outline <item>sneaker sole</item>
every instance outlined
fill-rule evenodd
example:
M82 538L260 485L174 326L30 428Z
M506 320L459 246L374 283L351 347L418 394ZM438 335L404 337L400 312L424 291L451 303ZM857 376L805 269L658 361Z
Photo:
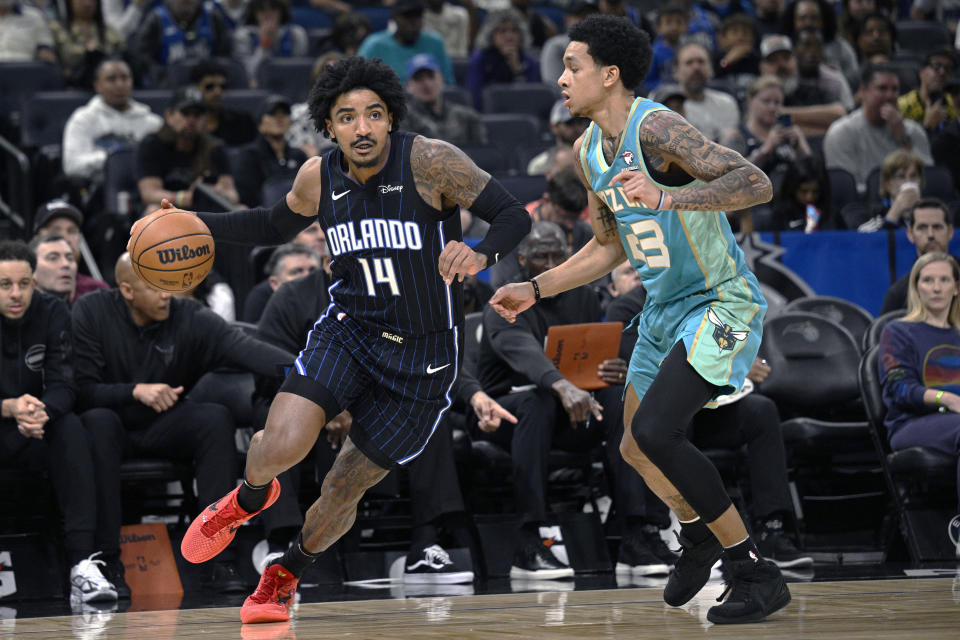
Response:
M620 575L648 576L655 575L668 575L670 567L665 564L637 565L633 566L618 562L616 566L616 573Z
M510 571L510 578L532 580L551 580L574 577L574 570L571 568L548 570L528 570L513 566Z
M471 571L462 571L460 572L436 573L405 573L403 577L404 583L411 584L455 584L472 583L474 579L474 573Z
M87 594L83 593L75 594L71 593L71 601L75 601L84 603L95 602L117 601L118 597L115 591L111 590L104 590Z
M201 516L196 517L191 523L181 542L181 555L188 561L195 564L206 562L220 554L232 541L236 534L236 530L243 524L271 506L278 499L280 492L280 482L274 478L262 508L250 514L236 522L232 532L223 530L211 539L207 537L201 532L204 522ZM226 498L235 499L237 490L235 489L224 497L207 507L204 511L208 510Z
M725 618L714 614L712 609L707 612L707 620L715 624L744 624L761 622L765 621L768 616L787 606L791 602L792 597L785 583L782 589L776 600L774 600L766 611L759 612L752 616L737 618Z
M801 557L790 560L781 560L770 557L766 558L770 560L780 568L793 568L811 566L815 563L813 557Z
M249 610L241 609L241 622L244 624L254 624L280 622L290 621L290 616L288 611L275 609L267 610Z

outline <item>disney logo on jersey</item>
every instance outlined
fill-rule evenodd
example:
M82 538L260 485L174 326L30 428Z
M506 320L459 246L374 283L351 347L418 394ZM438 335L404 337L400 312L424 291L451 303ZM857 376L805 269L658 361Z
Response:
M403 185L380 185L378 189L380 195L385 195L392 192L402 192L403 188Z
M750 330L740 331L734 331L731 326L724 323L711 307L707 312L707 318L715 327L713 337L721 351L734 349L736 342L745 340Z
M421 250L422 246L421 232L417 222L374 218L369 218L359 221L351 221L338 224L326 229L328 247L334 257L347 253L369 249Z

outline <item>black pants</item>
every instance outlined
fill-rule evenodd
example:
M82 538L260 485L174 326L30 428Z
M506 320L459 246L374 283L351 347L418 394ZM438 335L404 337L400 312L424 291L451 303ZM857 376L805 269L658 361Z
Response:
M452 430L452 420L446 416L437 427L422 453L405 467L409 473L409 478L413 520L414 527L432 522L440 515L465 511L454 460Z
M504 420L496 431L489 433L479 430L475 416L470 419L472 436L494 442L511 451L514 492L518 512L522 515L524 522L540 522L546 519L547 512L546 495L549 451L554 448L570 451L587 451L598 444L605 437L606 421L591 420L589 425L572 426L558 399L549 391L540 389L496 397L498 403L518 418L516 426Z
M746 444L752 498L750 510L755 519L761 519L772 514L783 512L792 513L792 503L788 485L785 450L781 433L779 412L774 402L769 398L758 393L752 393L734 403L720 407L714 410L704 409L694 417L690 430L692 443L701 448L737 449Z
M19 433L15 420L1 420L0 425L0 464L38 471L45 470L49 473L64 521L65 545L71 566L95 550L94 537L98 516L94 461L92 454L90 440L79 418L71 412L46 423L43 439L28 438Z
M608 468L610 472L615 512L625 520L640 519L645 522L664 529L670 525L669 509L647 486L641 475L628 463L624 460L619 448L624 433L623 412L623 385L615 385L596 391L594 395L603 408L604 422L606 426L606 445L605 454Z
M182 401L136 431L126 428L115 411L105 408L91 409L80 417L92 438L99 504L103 505L98 514L97 545L107 555L119 552L119 533L122 522L120 478L120 466L123 459L141 456L166 458L193 463L199 503L203 506L213 503L234 488L238 474L233 419L227 408L219 404Z

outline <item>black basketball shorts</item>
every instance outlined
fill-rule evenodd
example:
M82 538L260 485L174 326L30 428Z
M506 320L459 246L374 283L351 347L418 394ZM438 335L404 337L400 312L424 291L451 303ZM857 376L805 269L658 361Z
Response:
M452 389L458 373L458 329L420 336L401 335L356 321L332 303L309 332L306 345L280 390L307 398L323 408L329 421L345 409L350 410L353 420L349 435L353 443L371 460L385 469L410 462L420 454L452 402Z

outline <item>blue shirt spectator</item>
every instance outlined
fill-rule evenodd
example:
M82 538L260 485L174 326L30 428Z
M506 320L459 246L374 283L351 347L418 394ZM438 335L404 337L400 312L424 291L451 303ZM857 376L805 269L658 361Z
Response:
M455 83L452 65L446 52L443 41L440 37L432 32L423 30L423 20L424 4L422 0L400 0L393 6L392 19L396 26L395 31L383 30L369 35L362 43L357 54L367 58L380 58L396 71L402 82L406 81L406 69L408 61L414 56L421 53L431 53L440 64L446 81L451 84Z

